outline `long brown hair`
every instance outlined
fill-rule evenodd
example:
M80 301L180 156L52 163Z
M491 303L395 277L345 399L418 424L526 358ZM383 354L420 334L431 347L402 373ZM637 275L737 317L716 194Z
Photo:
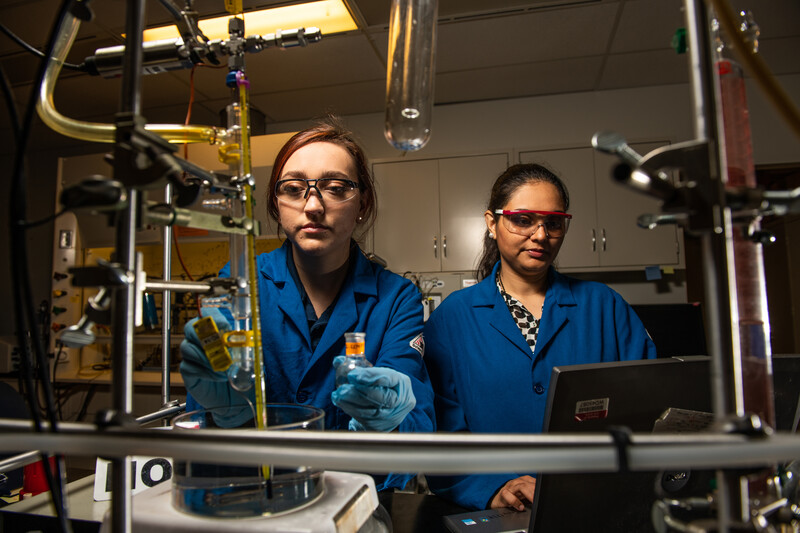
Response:
M274 162L268 187L267 200L267 210L269 214L275 221L279 221L279 214L275 190L275 186L287 161L298 149L315 142L326 142L342 146L351 156L355 166L362 202L364 209L361 223L362 233L366 231L374 222L376 215L376 197L374 184L365 153L356 140L352 132L345 128L340 119L334 116L328 116L319 120L312 126L295 134L286 142L277 155Z
M487 207L492 213L506 205L518 188L529 183L538 182L546 182L555 186L564 204L564 210L567 211L569 207L569 195L566 187L562 180L546 167L533 163L513 165L504 171L497 179L493 185ZM500 259L500 255L496 239L490 238L488 228L484 235L482 251L475 274L479 281L490 275L494 266ZM500 215L493 214L496 220Z

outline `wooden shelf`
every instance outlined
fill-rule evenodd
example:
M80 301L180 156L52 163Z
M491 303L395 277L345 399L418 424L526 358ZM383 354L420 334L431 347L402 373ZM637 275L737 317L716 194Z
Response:
M103 370L97 371L85 370L81 372L69 372L59 373L56 380L59 383L85 383L110 385L112 381L112 374L111 370ZM161 386L161 382L162 376L160 372L142 371L133 371L133 384L136 386ZM182 387L184 386L181 374L178 372L170 372L170 385L174 387Z
M133 337L134 344L147 344L154 345L161 344L163 339L161 333L134 333L134 339ZM112 343L112 335L100 334L96 336L96 342L101 343ZM173 334L171 337L171 344L176 345L183 339L183 335Z

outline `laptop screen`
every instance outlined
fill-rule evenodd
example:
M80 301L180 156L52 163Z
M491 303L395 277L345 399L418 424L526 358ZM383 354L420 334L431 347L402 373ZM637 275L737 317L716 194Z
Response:
M712 411L707 357L691 357L555 367L552 372L544 430L553 433L604 432L613 426L625 426L636 432L651 432L656 421L667 408L674 408L708 412ZM534 532L566 530L580 532L654 531L651 518L651 507L654 499L658 472L631 472L623 473L539 474L529 530ZM696 476L707 480L709 476Z
M712 411L709 368L710 362L707 356L579 365L553 368L543 431L554 433L603 433L613 426L625 426L636 432L652 432L659 417L669 408L708 413ZM651 509L658 489L677 497L708 493L713 476L713 471L683 471L685 483L678 487L667 485L660 472L637 472L604 474L542 474L538 476L529 529L532 533L561 530L597 532L635 531L640 532L655 531L651 517ZM776 403L776 429L786 431L796 427L800 404L800 355L776 355L772 357L774 392Z
M711 397L709 389L708 356L693 356L692 357L590 364L553 368L543 431L554 433L569 432L604 432L611 426L625 426L636 432L651 432L655 421L669 407L712 412Z

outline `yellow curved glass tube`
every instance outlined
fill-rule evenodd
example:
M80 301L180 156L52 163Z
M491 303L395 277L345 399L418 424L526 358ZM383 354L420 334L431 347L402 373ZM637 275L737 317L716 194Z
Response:
M53 101L53 95L56 81L68 52L71 48L80 26L80 20L68 14L63 24L52 55L48 63L37 104L37 112L45 124L56 132L66 136L92 142L114 143L116 135L116 125L112 124L88 122L72 119L61 114L56 110ZM148 124L146 130L159 134L171 143L201 143L218 144L225 132L213 126Z

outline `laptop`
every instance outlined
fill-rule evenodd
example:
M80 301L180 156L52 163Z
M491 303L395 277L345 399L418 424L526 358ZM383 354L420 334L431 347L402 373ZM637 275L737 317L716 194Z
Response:
M775 428L780 431L797 432L800 415L800 354L773 354L772 358L773 374L773 388L775 408Z
M710 362L706 356L580 365L553 368L543 431L553 433L604 432L613 426L625 426L636 432L652 432L666 411L683 417L680 425L686 426L686 420L700 421L687 430L701 430L711 421ZM529 529L531 533L561 531L601 533L626 531L655 532L651 516L652 505L658 493L677 498L710 492L715 472L686 470L679 472L648 472L572 474L542 474L538 476ZM774 391L776 400L776 429L789 430L796 425L800 402L800 355L779 356L773 356Z
M676 426L701 431L711 420L712 407L708 356L688 356L650 360L577 365L553 368L543 430L552 433L603 433L613 426L625 426L635 432L650 433L657 427ZM678 472L640 472L618 473L540 474L537 479L537 488L530 511L518 512L510 509L477 511L445 516L445 524L452 533L548 532L561 531L596 533L625 531L654 532L650 510L658 492L677 497L707 493L713 481L714 471L684 471ZM776 430L796 431L800 414L800 355L773 355L773 378L776 409Z
M578 365L553 368L543 431L553 433L603 433L613 426L625 426L636 432L651 432L657 419L669 408L698 412L712 412L709 386L708 357L693 357ZM565 530L598 533L627 531L654 532L651 519L651 509L659 476L659 472L631 472L627 473L598 473L542 474L538 475L530 526L531 533ZM703 483L709 475L690 476Z
M604 432L609 426L624 425L635 431L652 432L654 421L669 407L711 411L708 389L707 357L698 356L681 359L667 359L579 365L553 368L543 430L556 433L575 432ZM573 474L539 475L532 510L546 508L548 512L518 512L511 509L474 511L445 517L446 527L453 533L487 533L532 531L541 532L574 530L563 529L564 521L574 516L585 516L592 527L587 526L586 531L594 531L595 519L607 510L609 494L631 501L643 498L642 493L652 494L652 474L645 478L638 473L627 476L612 474ZM607 531L647 531L636 527L621 527L631 522L609 524ZM647 394L649 390L659 389L653 382L663 383L664 395ZM582 410L580 422L576 418L576 407ZM650 484L646 491L642 491L642 482ZM635 477L634 483L626 477ZM689 387L690 382L699 385Z
M530 520L530 508L526 508L524 512L506 508L501 509L492 509L469 512L444 516L446 529L452 533L527 533Z

